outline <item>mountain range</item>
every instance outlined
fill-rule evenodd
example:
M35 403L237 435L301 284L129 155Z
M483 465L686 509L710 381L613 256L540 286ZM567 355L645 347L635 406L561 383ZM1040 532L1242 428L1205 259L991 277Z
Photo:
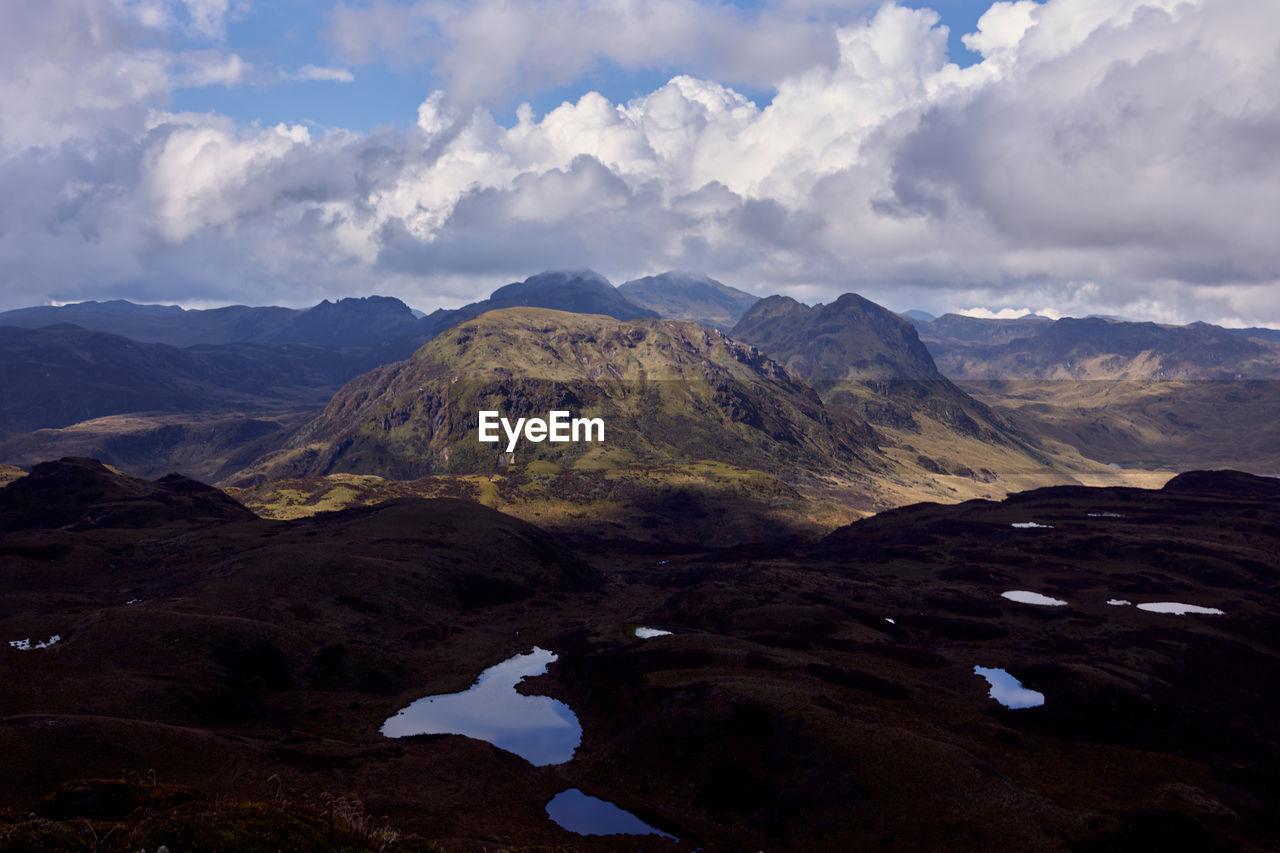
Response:
M870 476L881 499L990 495L1050 482L1101 482L1098 465L1112 462L1145 469L1242 462L1226 433L1261 423L1274 398L1270 381L1247 388L1221 383L1230 377L1273 377L1277 345L1211 326L1168 327L1103 320L983 320L955 315L900 317L851 293L828 305L806 306L782 296L762 300L696 274L666 273L614 286L591 270L543 273L498 289L485 301L420 317L399 300L376 297L325 302L308 310L239 307L201 311L123 303L92 303L6 312L0 323L71 319L144 337L205 343L165 350L162 344L87 333L66 325L0 332L6 347L0 354L15 381L7 411L0 411L0 457L26 466L61 453L97 456L149 477L176 468L199 477L261 483L263 471L307 477L344 471L414 477L429 473L475 473L484 467L456 433L447 443L451 464L389 457L386 470L358 453L331 467L298 461L303 444L313 453L338 433L316 424L305 428L320 441L299 437L309 409L324 419L351 407L335 394L343 383L362 376L354 390L375 384L396 364L449 329L491 311L530 306L642 322L655 316L723 325L733 338L753 345L818 394L824 415L864 435L860 476ZM1216 380L1189 393L1199 414L1194 422L1150 405L1174 378ZM717 439L691 439L683 449L660 442L662 452L621 452L610 464L684 464L696 447L720 448ZM842 488L851 482L844 454L821 466L812 458L783 479L813 482L816 470L831 470ZM494 351L489 371L524 370L529 341ZM1249 457L1267 466L1280 456L1267 431L1253 430ZM759 420L772 390L759 394L735 392L753 409L738 424ZM747 465L775 475L790 467L762 463L777 454L772 446ZM801 419L785 428L826 442ZM1064 385L1102 380L1144 383L1124 386ZM692 434L714 436L715 418ZM1206 444L1222 450L1217 455L1191 451ZM99 364L120 365L115 372L98 370Z
M902 317L853 293L821 306L747 294L696 274L662 274L616 287L591 271L541 273L463 308L419 316L398 299L343 299L306 309L181 309L108 303L16 312L35 328L0 324L0 464L0 490L0 747L12 772L0 776L0 851L285 850L433 853L488 849L828 851L853 849L1268 850L1277 836L1280 651L1278 481L1244 472L1189 470L1206 455L1256 471L1278 460L1273 344L1265 334L1115 321ZM486 668L536 647L556 655L547 674L527 678L518 692L561 700L583 730L571 760L542 767L485 740L448 733L386 739L381 724L421 697L465 691ZM669 835L581 835L548 819L548 801L569 787L609 800ZM604 441L480 443L479 411L517 419L562 410L603 423ZM1032 706L1012 707L996 686L1003 671ZM50 316L115 326L41 325Z
M1273 329L1225 329L1204 323L1173 326L1095 318L993 320L946 315L931 322L912 320L941 370L965 390L1029 433L1066 443L1088 458L1128 467L1181 470L1200 467L1238 467L1265 474L1280 471L1280 435L1273 427L1274 412L1280 410L1280 347Z

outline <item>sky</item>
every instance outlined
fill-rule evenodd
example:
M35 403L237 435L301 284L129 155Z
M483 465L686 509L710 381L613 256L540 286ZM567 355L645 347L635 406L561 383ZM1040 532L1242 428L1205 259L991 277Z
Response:
M783 293L812 304L852 291L899 311L1118 316L1142 320L1280 326L1280 3L1273 0L1058 0L891 2L808 0L368 0L50 0L0 4L0 308L118 298L196 308L238 303L303 307L343 296L391 295L421 310L457 306L542 270L594 268L615 283L671 269L701 272L755 294Z

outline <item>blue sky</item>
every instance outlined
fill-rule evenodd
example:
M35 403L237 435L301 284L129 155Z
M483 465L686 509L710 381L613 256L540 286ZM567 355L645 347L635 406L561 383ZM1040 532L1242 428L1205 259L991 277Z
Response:
M433 77L429 68L399 63L366 62L356 65L345 62L329 34L333 4L288 0L255 5L229 18L224 39L194 38L190 42L201 47L219 43L264 71L248 84L187 87L174 91L173 110L212 111L250 124L306 123L364 131L380 126L407 127L414 123L418 104L448 81ZM572 82L543 90L532 88L493 106L494 115L504 126L514 123L517 103L527 101L540 116L565 101L576 101L585 90L596 90L620 104L655 90L681 70L676 64L631 70L604 60ZM982 59L962 44L961 36L974 31L979 18L991 4L984 0L914 0L901 6L934 9L949 29L948 50L950 60L963 67ZM350 70L354 79L350 82L287 79L286 74L308 65ZM766 88L739 85L734 88L764 106L774 93ZM760 7L759 2L733 4L749 12ZM868 8L849 3L865 16Z

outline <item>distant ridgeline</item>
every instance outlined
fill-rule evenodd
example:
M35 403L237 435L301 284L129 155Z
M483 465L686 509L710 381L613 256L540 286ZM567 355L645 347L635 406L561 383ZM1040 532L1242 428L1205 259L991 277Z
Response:
M909 317L941 370L965 390L1032 434L1069 445L1088 458L1131 468L1183 470L1230 467L1266 474L1280 472L1280 430L1275 417L1280 401L1280 329L1228 329L1203 323L1176 326L1120 321L1101 317L1050 319L1042 317L996 320L947 315L934 319Z
M668 272L614 286L592 270L547 272L499 288L486 300L424 315L389 297L343 299L306 309L232 307L200 311L119 301L21 309L0 314L0 461L26 465L64 455L91 456L150 477L175 470L205 479L241 483L281 477L357 473L404 479L433 474L482 474L533 459L585 471L667 465L706 460L767 472L812 493L829 487L921 497L997 496L1010 489L1098 479L1104 462L1155 469L1232 465L1258 471L1280 470L1280 442L1273 419L1280 397L1280 379L1280 331L1120 322L1101 318L992 320L891 312L852 293L813 307L779 295L762 299L698 274ZM515 443L495 420L497 441L480 441L480 412L497 412L520 437ZM551 412L566 412L569 441L560 441ZM580 419L584 440L573 440L574 419Z

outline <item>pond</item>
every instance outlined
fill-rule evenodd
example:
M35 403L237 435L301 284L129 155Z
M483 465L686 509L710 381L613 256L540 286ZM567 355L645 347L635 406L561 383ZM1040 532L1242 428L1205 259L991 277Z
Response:
M585 794L577 789L569 789L559 793L547 803L546 810L549 817L562 828L581 835L644 834L654 834L675 840L674 836L648 825L634 815L608 802Z
M9 641L9 646L16 649L24 651L37 650L49 648L61 641L61 635L55 634L45 640L32 643L30 638L26 638L21 640Z
M990 686L989 696L1007 708L1018 709L1040 706L1045 702L1044 694L1024 687L1019 680L1003 669L975 666L973 671L987 680Z
M1155 602L1137 604L1138 609L1151 612L1180 615L1191 614L1218 615L1225 615L1224 611L1220 609L1175 602Z
M548 664L558 659L554 653L535 646L531 652L516 655L483 671L474 685L465 692L427 696L417 700L387 719L380 732L391 739L421 734L457 734L480 739L521 756L537 767L569 761L581 741L582 729L577 717L566 704L547 696L528 696L516 692L515 687L524 678L545 673Z
M1002 592L1001 597L1020 603L1045 606L1067 606L1067 601L1054 598L1031 591L1020 590Z

